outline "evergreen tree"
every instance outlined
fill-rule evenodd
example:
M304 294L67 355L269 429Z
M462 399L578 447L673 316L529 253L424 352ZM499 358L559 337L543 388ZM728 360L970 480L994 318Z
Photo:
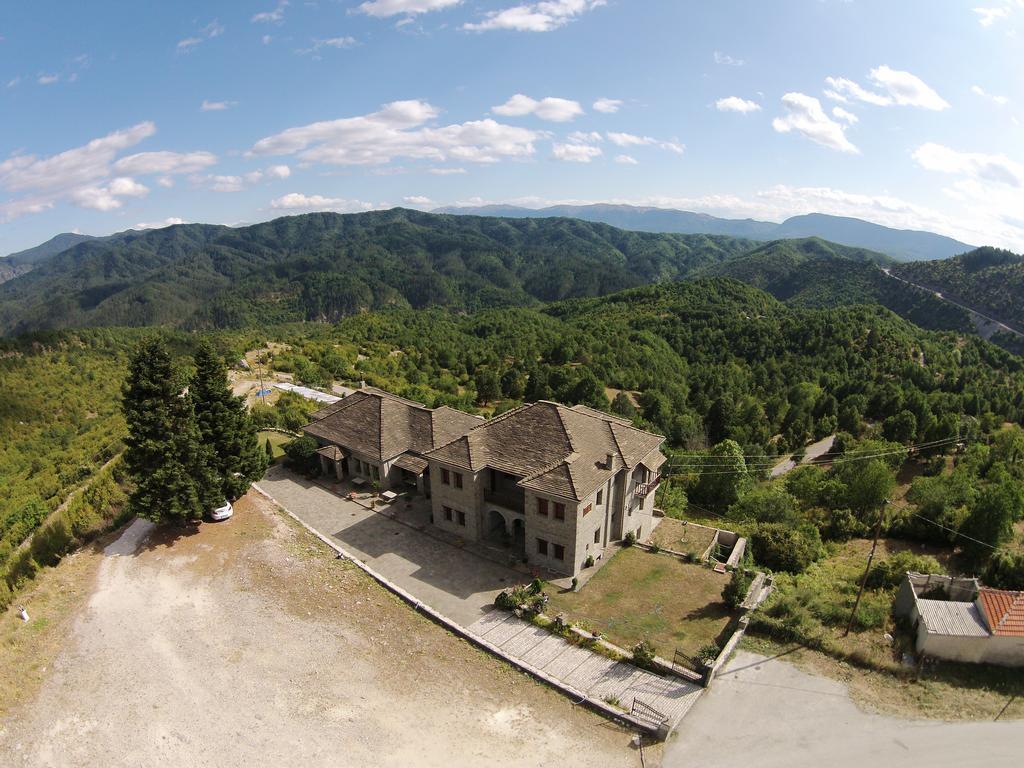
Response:
M170 355L164 343L157 338L143 343L132 359L128 376L123 387L122 407L129 434L126 440L125 465L135 485L128 502L132 512L147 519L180 523L198 519L223 500L217 476L210 465L210 453L203 444L196 423L191 396L183 393L182 384L173 367Z
M265 442L265 451L267 459L267 465L273 463L274 459L274 453L272 443L268 437Z
M201 342L194 356L196 371L190 385L190 394L195 404L196 420L202 441L212 452L212 465L219 477L223 496L236 499L245 493L252 481L261 477L267 466L267 454L259 445L256 428L241 399L232 395L228 385L227 371L222 359L208 342Z
M750 482L745 461L741 447L734 440L725 440L714 446L703 461L703 470L692 495L701 502L715 508L724 509L736 503Z

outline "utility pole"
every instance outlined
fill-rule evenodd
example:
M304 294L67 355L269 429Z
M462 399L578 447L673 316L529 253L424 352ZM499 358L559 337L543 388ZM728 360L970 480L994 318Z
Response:
M263 405L266 406L265 397L265 390L262 369L262 354L258 354L256 357L257 367L260 385L259 394Z
M886 498L881 504L875 529L873 541L866 567L860 586L857 597L843 635L845 637L849 635L855 618L856 611L862 598L866 583L875 554L884 516L885 507L890 503Z

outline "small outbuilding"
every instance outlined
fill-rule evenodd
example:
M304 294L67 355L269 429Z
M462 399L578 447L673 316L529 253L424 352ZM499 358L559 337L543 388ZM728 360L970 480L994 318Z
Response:
M935 575L907 573L896 598L895 611L897 615L906 617L914 631L916 652L928 656L962 662L994 664L1015 667L1024 667L1024 592L1000 590L980 586L977 580Z

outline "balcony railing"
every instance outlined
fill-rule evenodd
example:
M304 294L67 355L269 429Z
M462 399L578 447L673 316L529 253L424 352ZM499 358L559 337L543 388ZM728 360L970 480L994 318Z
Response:
M638 483L635 487L634 493L636 496L645 497L657 489L660 484L662 479L660 475L657 475L651 480L645 483Z

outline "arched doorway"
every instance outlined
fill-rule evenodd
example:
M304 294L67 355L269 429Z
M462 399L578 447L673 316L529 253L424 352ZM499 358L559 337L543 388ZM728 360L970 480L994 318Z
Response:
M486 537L489 542L498 546L507 547L510 545L510 536L504 516L497 510L491 509L488 514L487 533Z

